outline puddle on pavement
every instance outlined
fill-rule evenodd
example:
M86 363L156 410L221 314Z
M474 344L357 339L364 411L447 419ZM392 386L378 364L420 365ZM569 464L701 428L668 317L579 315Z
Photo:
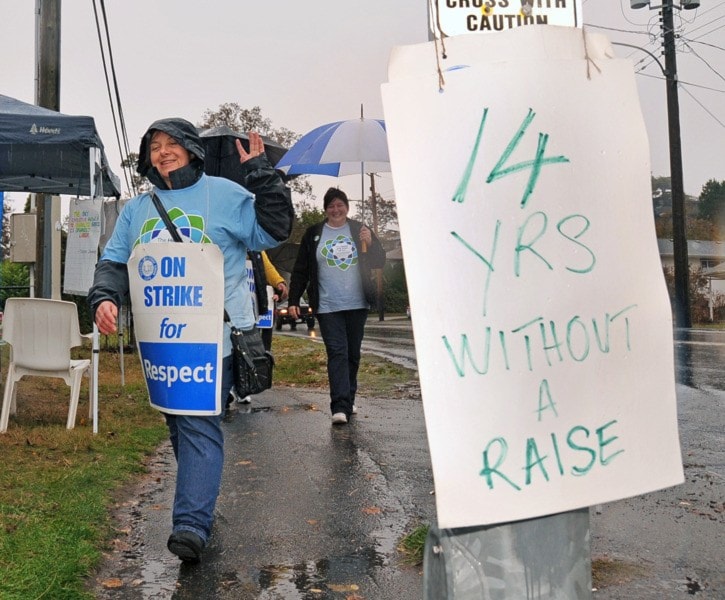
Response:
M262 568L259 575L258 583L263 592L257 597L260 599L285 598L285 600L325 600L339 597L341 592L354 593L360 589L362 576L369 580L374 580L375 569L384 564L384 557L369 547L357 554L323 559L292 565L269 565Z
M365 339L387 339L394 338L400 340L406 340L413 344L412 333L408 330L387 328L383 331L366 332Z
M237 403L232 412L228 413L224 418L228 421L233 418L237 414L245 414L268 413L276 412L283 413L295 410L300 411L316 411L320 409L315 405L307 403L286 405L282 407L278 407L249 404L241 404Z

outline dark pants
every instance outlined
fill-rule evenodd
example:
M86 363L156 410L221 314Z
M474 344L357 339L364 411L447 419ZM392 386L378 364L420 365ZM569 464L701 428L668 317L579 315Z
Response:
M360 362L361 348L368 313L367 309L352 310L318 314L317 317L327 354L327 367L331 401L330 406L332 414L343 412L349 417L352 413L352 407L355 402L355 396L357 388L357 376Z

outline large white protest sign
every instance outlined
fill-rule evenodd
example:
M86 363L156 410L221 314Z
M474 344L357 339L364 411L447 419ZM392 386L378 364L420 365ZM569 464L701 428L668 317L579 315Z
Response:
M461 36L447 40L441 80L433 42L394 50L383 98L423 400L435 482L439 527L444 528L507 522L585 507L680 483L683 478L677 427L671 312L656 243L652 211L647 140L630 61L614 59L607 40L572 28L531 27L491 36Z
M139 352L152 406L164 412L175 414L213 415L221 412L221 375L224 296L223 257L218 247L212 244L168 243L152 243L135 246L128 264L132 308Z
M64 292L69 294L86 295L93 283L94 270L98 257L98 248L101 231L101 215L102 199L87 199L73 198L70 203L68 221L68 232L65 256Z

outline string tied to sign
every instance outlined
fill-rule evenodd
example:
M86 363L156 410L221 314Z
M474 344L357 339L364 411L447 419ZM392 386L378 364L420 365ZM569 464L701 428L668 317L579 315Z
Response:
M447 58L444 39L448 36L442 31L440 20L440 16L438 4L439 0L429 0L429 3L431 11L435 16L435 27L437 31L434 32L434 44L439 86L439 92L442 92L445 85L445 81L441 64L441 59L445 60ZM440 38L440 52L439 49L439 36Z

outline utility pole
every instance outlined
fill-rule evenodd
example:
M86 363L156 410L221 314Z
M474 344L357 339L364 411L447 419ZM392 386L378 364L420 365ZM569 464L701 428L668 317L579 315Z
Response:
M685 211L681 143L679 114L678 83L673 13L673 0L664 0L662 7L662 19L665 61L670 151L670 168L672 197L673 239L675 290L675 322L678 327L691 328L689 288L689 263L685 222L686 218Z
M681 141L679 114L678 81L673 13L675 8L688 10L699 7L699 0L681 0L680 5L675 5L674 0L662 0L661 6L651 6L649 0L630 0L632 9L648 7L652 10L659 8L661 12L665 65L664 74L666 79L670 164L672 201L674 272L675 294L675 323L677 327L690 329L691 323L689 285L689 264L687 243Z
M36 105L56 111L60 109L60 22L61 0L36 0L36 78L35 101ZM52 196L48 194L36 194L36 267L35 296L42 298L52 298L52 241L54 225L52 215Z

